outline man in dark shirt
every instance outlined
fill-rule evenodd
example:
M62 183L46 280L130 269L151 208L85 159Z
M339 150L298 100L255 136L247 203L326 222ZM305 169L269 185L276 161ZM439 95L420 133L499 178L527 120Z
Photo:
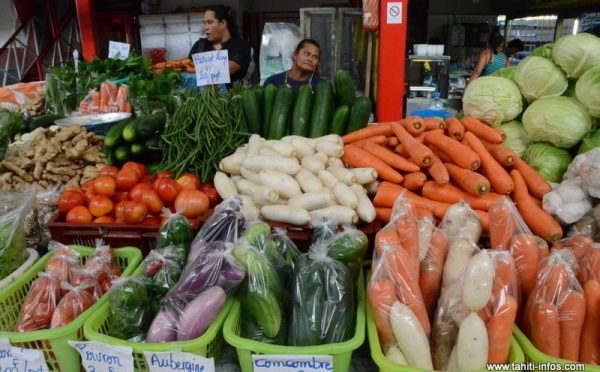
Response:
M316 41L309 39L303 39L297 46L293 54L293 63L291 69L271 76L266 79L263 86L271 84L278 86L285 84L290 85L297 92L301 85L309 84L314 92L321 78L316 73L321 51L319 45Z

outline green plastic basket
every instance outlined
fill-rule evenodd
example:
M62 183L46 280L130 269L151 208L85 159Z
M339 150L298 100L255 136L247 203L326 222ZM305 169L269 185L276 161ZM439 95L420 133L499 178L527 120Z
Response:
M427 370L413 367L400 365L391 361L385 357L381 349L377 330L374 319L373 311L368 301L366 305L367 313L367 331L370 349L372 358L379 368L379 372L421 372ZM508 358L508 363L523 363L525 359L524 358L523 352L520 348L514 336L511 340ZM371 275L370 272L367 277L367 283ZM487 372L484 370L480 372Z
M83 340L83 327L85 320L89 317L106 302L107 297L104 296L72 322L60 328L27 332L12 332L18 320L21 307L27 295L32 282L37 278L38 273L43 271L47 262L54 253L50 251L39 260L23 275L0 292L0 338L8 338L13 346L39 350L43 352L49 371L75 372L81 369L79 353L68 344L69 340L76 341ZM122 277L129 276L139 265L142 260L142 252L133 246L114 249L115 258L118 266L123 270ZM94 248L73 245L69 246L80 253L80 259L82 263L93 253Z
M347 372L350 367L353 351L359 348L363 343L365 339L365 290L364 277L361 271L357 287L357 310L356 325L354 337L347 341L339 343L313 346L298 347L275 345L260 342L240 337L241 323L241 303L237 300L235 301L224 325L224 336L227 343L236 348L236 350L242 372L253 372L252 354L273 355L333 355L333 372Z
M523 351L526 360L524 361L534 363L531 365L537 367L534 369L530 369L530 371L539 371L538 367L540 363L551 363L557 365L573 365L572 368L564 370L567 371L571 371L582 370L574 368L578 363L571 361L552 357L536 349L524 333L517 327L513 327L513 336L516 340ZM600 366L597 365L585 364L585 371L600 372ZM551 369L554 371L562 371L565 369Z
M203 335L193 340L167 343L152 343L130 342L106 335L110 330L110 318L111 314L109 304L104 304L100 309L87 319L84 325L84 335L87 340L102 342L110 345L131 347L134 361L134 371L150 371L143 351L156 352L166 352L176 350L180 350L200 356L219 360L223 350L224 344L222 328L224 322L231 308L234 300L230 298L225 304L211 325Z

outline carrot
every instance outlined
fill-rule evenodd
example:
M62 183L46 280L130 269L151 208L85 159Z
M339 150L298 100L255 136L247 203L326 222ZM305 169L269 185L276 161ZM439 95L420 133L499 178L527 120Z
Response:
M385 163L391 167L396 169L401 170L408 172L417 172L421 169L419 166L400 156L396 154L392 151L378 144L374 143L367 143L363 146L363 150L364 150L374 155L380 159Z
M116 84L110 83L107 82L108 86L109 100L109 102L115 102L117 98L118 94L118 88Z
M485 140L491 143L502 143L503 141L502 136L491 127L477 119L473 117L464 117L461 121L466 131L470 132L477 137Z
M535 294L531 294L529 298L522 297L526 304L523 306L519 302L520 312L521 312L520 317L519 327L524 334L529 338L531 338L531 312L533 305L537 302Z
M569 274L566 267L562 264L547 263L547 261L540 264L539 269L538 269L540 273L544 273L542 277L537 280L542 282L538 284L539 292L537 292L538 296L548 302L558 303L567 289L569 284Z
M404 197L412 200L416 208L421 208L433 210L435 207L442 206L449 206L449 204L435 201L418 195L411 191L401 186L384 180L379 186L373 200L374 207L385 207L390 208L394 206L394 203L403 190L404 192Z
M426 146L420 143L404 129L404 127L398 123L392 123L390 125L394 134L398 137L400 143L405 149L417 165L424 167L429 165L431 161L432 151Z
M534 288L536 284L536 279L538 270L539 254L538 244L534 235L525 233L512 236L510 244L510 251L514 261L517 273L519 277L523 297L527 298Z
M585 284L583 288L586 303L583 328L582 329L580 339L579 362L590 364L600 364L600 332L598 332L600 325L600 282L594 279L592 279Z
M411 309L421 324L425 333L429 336L431 328L427 312L419 286L418 278L414 277L413 272L410 262L411 258L406 250L402 249L398 249L385 256L392 271L390 274L396 285L397 290L397 294L401 302Z
M418 281L419 269L419 229L416 217L413 215L404 214L396 218L394 222L394 226L402 246L407 253L410 261L406 262L411 265L412 270L412 276Z
M541 302L534 304L531 310L531 340L534 346L540 351L552 357L559 358L560 356L560 329L558 312L556 308L552 303L546 302Z
M600 249L596 248L592 248L587 252L586 256L581 265L577 275L578 280L582 286L588 281L593 279L598 280L600 273Z
M489 232L489 213L486 211L482 210L474 209L475 214L479 217L483 231L488 232Z
M432 130L424 132L419 134L414 137L419 143L424 144L425 144L425 139L429 134L433 133L444 134L444 131L441 129L432 129Z
M437 183L442 184L447 184L450 180L450 176L448 170L445 166L441 159L434 153L430 164L425 170Z
M86 113L88 111L89 107L89 103L85 101L81 101L79 105L79 109L82 113Z
M362 148L364 148L364 145L368 143L374 143L380 145L385 144L387 141L387 137L383 135L376 135L378 136L369 137L352 143L352 145Z
M394 284L390 279L379 279L377 280L372 280L369 284L367 292L370 304L373 311L374 318L378 333L379 338L383 352L385 353L389 347L396 342L395 339L390 322L389 316L391 308L394 302L398 300Z
M540 261L546 258L550 255L549 246L547 241L543 239L538 236L536 236L536 240L538 244L539 252L539 259Z
M434 154L438 156L442 162L446 163L454 163L454 162L451 158L438 148L435 146L431 144L429 144L428 147L432 150Z
M510 174L515 186L513 196L516 206L523 219L533 233L539 236L550 243L552 243L560 239L563 233L561 225L554 219L554 217L538 206L532 199L528 191L524 178L518 170L513 169Z
M425 140L427 144L433 145L451 158L454 163L463 168L473 170L479 169L480 163L480 159L476 152L475 152L460 142L439 132L429 132Z
M108 102L110 97L109 87L109 83L107 82L102 82L100 86L100 93L99 108L100 112L105 112L108 106Z
M449 137L459 141L463 139L465 131L465 129L461 122L455 117L449 117L445 119L445 131Z
M91 94L91 100L90 109L93 110L98 110L100 106L101 100L101 93L96 91L93 91Z
M127 85L123 84L122 84L118 87L116 96L115 101L119 102L124 101L128 98L127 97L129 90Z
M507 361L512 333L512 326L515 320L517 309L517 301L511 296L506 296L504 300L497 308L486 325L489 343L488 356L487 363L504 363Z
M507 167L512 165L516 161L518 157L515 152L508 147L502 144L496 144L481 140L485 147L495 160L503 166Z
M503 143L506 139L506 135L505 131L500 128L496 128L498 127L494 128L493 128L500 136Z
M375 237L374 243L375 251L378 257L382 257L383 253L383 247L401 248L402 248L402 243L397 233L395 228L390 226L386 226L378 232Z
M507 194L513 191L514 187L514 182L511 178L508 173L491 155L485 148L482 142L472 132L466 132L464 139L472 150L479 155L481 162L481 172L490 182L495 191L501 194Z
M427 180L427 175L422 172L414 172L403 175L404 178L402 182L402 186L410 190L419 190Z
M418 116L409 116L400 120L399 123L405 128L407 132L414 136L415 136L423 132L425 128L424 122L422 118Z
M494 250L505 251L509 249L511 239L515 232L516 224L515 217L513 213L513 209L508 203L502 202L491 205L488 211L490 219L490 228L489 233L491 248Z
M379 135L383 135L389 137L393 135L393 133L390 127L390 122L382 122L378 123L371 124L366 127L353 132L347 134L341 137L344 144L347 144L371 137Z
M344 148L344 153L341 158L345 163L353 167L359 168L364 167L370 167L376 169L379 178L396 183L400 183L403 178L400 173L392 168L376 156L358 147L351 145L346 145Z
M446 125L442 119L438 117L429 117L423 119L425 128L425 131L428 131L438 129L444 129Z
M423 187L421 193L423 197L436 201L450 204L454 204L463 200L467 203L474 209L487 211L492 204L502 201L503 195L491 192L475 197L469 194L468 193L452 183L441 185L434 181L427 181Z
M447 254L446 238L443 232L439 229L435 229L431 237L429 248L425 257L420 263L419 268L419 286L430 321L433 322L438 299L440 295L443 268Z
M465 191L474 196L478 196L483 195L489 192L491 187L489 181L483 175L468 169L463 168L451 163L444 163L452 180Z
M543 177L533 168L523 160L521 158L517 158L517 159L512 165L513 169L518 170L523 177L530 193L534 196L539 199L543 199L544 195L552 190L552 188L548 181Z
M399 142L398 138L394 136L390 137L387 137L386 143L385 144L388 148L392 149L398 146Z
M390 221L392 213L392 208L382 207L375 207L376 215L376 220L381 221L379 222L387 223Z
M585 235L578 234L576 235L572 235L553 243L552 248L554 250L560 250L566 248L571 249L577 261L580 262L586 255L589 249L591 249L594 242L592 238Z
M580 338L585 316L586 305L584 295L580 292L569 292L566 296L559 308L560 332L560 358L575 361L579 361Z

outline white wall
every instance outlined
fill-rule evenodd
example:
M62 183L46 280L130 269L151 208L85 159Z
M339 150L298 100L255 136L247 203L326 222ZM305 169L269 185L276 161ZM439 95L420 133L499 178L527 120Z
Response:
M0 13L0 47L2 47L14 32L16 28L16 24L17 16L11 0L0 0L0 9L4 9L6 10Z

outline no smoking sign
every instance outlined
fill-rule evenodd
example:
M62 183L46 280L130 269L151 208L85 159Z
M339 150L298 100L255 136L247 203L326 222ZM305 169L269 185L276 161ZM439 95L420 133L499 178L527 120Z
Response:
M400 2L391 2L387 3L387 24L401 24L402 22L402 8L403 4Z

